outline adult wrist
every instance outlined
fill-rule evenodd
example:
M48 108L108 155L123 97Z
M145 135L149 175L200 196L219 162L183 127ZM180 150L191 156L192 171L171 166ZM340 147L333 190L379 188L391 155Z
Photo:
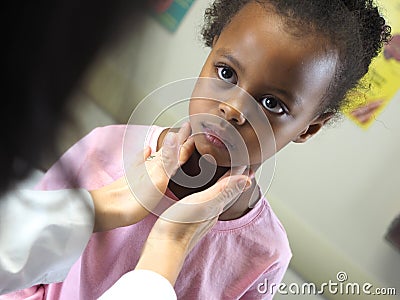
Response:
M163 276L173 285L174 285L187 255L187 247L173 240L152 239L150 237L146 242L141 256L135 269L140 270L151 270Z

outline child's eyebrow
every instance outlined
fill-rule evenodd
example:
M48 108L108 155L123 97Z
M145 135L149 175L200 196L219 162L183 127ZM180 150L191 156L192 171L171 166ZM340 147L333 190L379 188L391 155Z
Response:
M244 68L240 63L232 54L232 52L225 48L221 48L216 51L218 55L220 55L229 60L240 72L244 73Z

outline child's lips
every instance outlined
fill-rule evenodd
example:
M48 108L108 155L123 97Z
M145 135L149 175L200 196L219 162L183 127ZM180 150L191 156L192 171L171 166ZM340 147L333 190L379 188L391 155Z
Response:
M201 123L201 125L207 139L208 140L215 145L220 148L226 148L224 149L230 148L230 149L234 148L234 145L232 141L228 138L225 137L229 135L226 130L214 125Z

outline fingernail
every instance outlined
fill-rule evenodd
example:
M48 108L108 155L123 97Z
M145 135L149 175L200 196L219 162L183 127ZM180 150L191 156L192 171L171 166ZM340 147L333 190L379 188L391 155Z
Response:
M239 180L237 184L237 188L241 190L243 189L244 190L248 190L246 189L250 188L251 184L251 180L249 179L242 179L240 180Z
M164 144L168 146L172 146L175 145L175 141L174 134L170 132L168 133L167 134L164 139Z

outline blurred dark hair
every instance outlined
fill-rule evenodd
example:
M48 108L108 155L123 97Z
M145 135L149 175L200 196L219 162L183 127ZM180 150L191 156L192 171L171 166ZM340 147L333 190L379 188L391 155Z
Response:
M9 1L2 5L2 44L5 51L3 57L4 75L3 104L0 121L1 135L0 160L0 193L6 191L12 183L24 179L43 157L54 150L56 132L65 118L64 113L69 96L102 45L107 44L128 18L135 21L141 17L145 1L101 0L66 0L64 1Z

